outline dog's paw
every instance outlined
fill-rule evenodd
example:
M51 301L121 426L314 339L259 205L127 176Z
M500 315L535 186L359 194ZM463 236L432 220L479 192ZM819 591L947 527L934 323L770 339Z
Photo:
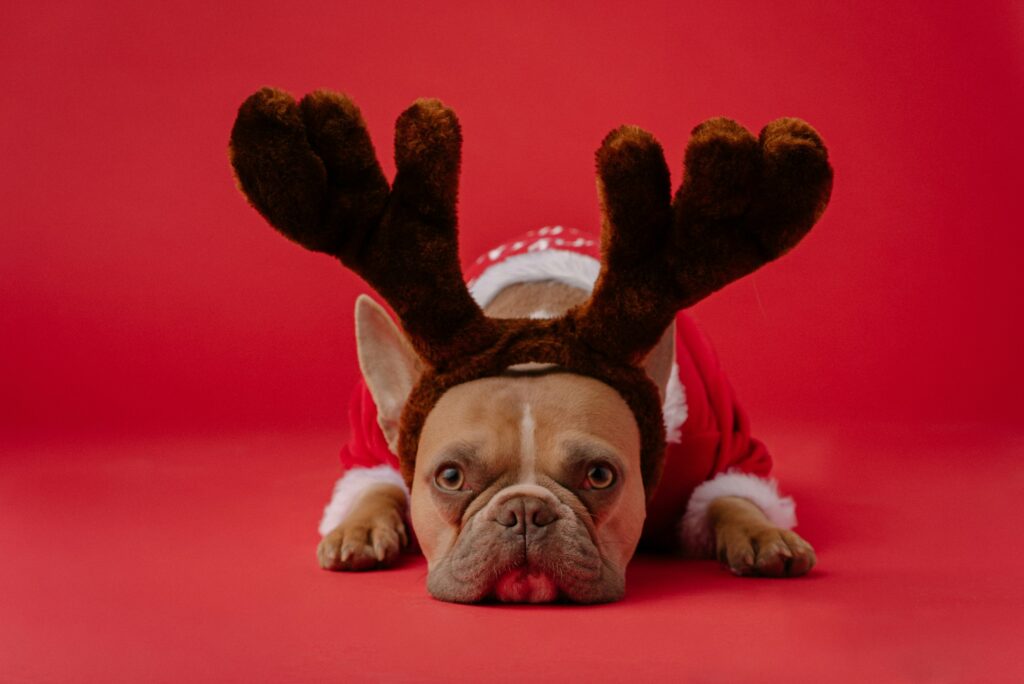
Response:
M356 513L325 536L318 545L317 554L321 569L343 571L369 570L393 565L399 557L402 548L408 545L408 537L402 517L398 511L391 509L365 516Z
M771 526L723 525L718 531L716 537L716 551L718 559L735 574L743 576L794 577L806 574L816 563L816 556L812 547L795 532Z

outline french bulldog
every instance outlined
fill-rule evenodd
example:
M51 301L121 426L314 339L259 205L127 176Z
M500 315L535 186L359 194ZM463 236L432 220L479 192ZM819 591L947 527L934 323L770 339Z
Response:
M239 188L278 231L306 248L332 255L367 280L394 310L402 327L366 295L356 301L356 349L365 385L352 398L353 439L343 452L345 469L320 524L319 565L328 570L365 570L393 565L414 536L428 563L427 589L439 600L608 603L624 596L626 568L641 541L717 558L738 575L791 577L806 574L816 562L813 548L794 532L794 505L769 478L771 458L758 442L706 342L682 309L788 251L809 231L826 207L833 176L821 138L798 119L780 119L765 127L758 138L728 119L712 119L695 128L686 153L684 178L673 200L662 148L649 133L627 125L610 132L596 154L603 233L599 241L562 227L545 228L482 255L467 285L457 255L456 209L461 133L455 113L436 100L419 100L396 121L394 182L383 175L358 108L346 96L319 90L297 102L284 92L265 87L242 103L228 147Z
M366 570L390 566L410 540L405 522L410 520L420 547L429 562L428 589L437 598L452 601L544 602L561 599L585 603L616 601L625 591L625 570L641 539L648 506L641 483L637 428L630 409L615 391L598 381L548 365L524 363L499 376L463 383L446 392L428 417L421 436L414 481L410 492L390 465L348 471L362 486L347 488L344 476L322 520L319 565L328 570ZM736 574L792 578L808 572L816 561L812 547L792 530L791 501L776 496L772 484L731 472L707 483L722 490L687 522L708 527L707 535L679 530L679 543L697 557L711 551ZM516 268L507 278L528 278L527 282L493 283L494 295L485 294L485 314L497 318L552 317L579 305L590 296L584 267L570 274L551 249L551 230L568 238L560 242L595 241L558 226L522 236L520 254L505 245ZM390 451L396 451L401 410L420 372L420 361L396 324L379 304L364 294L356 302L356 346L364 381L376 408L378 427ZM646 358L643 366L665 399L679 375L675 323ZM532 273L521 261L538 262ZM662 530L648 529L650 536L666 536ZM751 482L761 489L748 499ZM753 502L764 499L767 513ZM546 250L525 251L540 243Z

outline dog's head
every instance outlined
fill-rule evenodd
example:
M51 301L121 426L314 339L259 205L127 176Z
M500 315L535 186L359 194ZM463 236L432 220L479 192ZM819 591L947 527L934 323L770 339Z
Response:
M444 394L427 416L419 441L411 493L411 521L429 565L428 589L438 598L462 602L493 598L504 601L539 602L562 598L583 603L617 600L624 591L626 566L638 544L645 516L645 492L641 468L639 428L628 405L614 389L599 381L548 365L525 365L502 374L457 385ZM422 363L389 315L369 297L361 296L356 303L357 348L364 378L378 408L378 422L391 449L397 452L401 410L422 371ZM663 393L674 357L671 329L645 361L645 369ZM527 285L520 296L542 295L546 288Z
M310 249L333 255L368 281L395 311L403 327L395 345L403 351L386 372L402 375L402 391L377 401L393 432L402 472L413 491L412 523L430 563L429 587L440 598L475 601L490 593L514 600L551 600L559 593L579 601L611 600L622 594L624 568L635 547L643 519L642 501L653 493L660 471L665 436L658 390L642 366L678 311L788 251L808 232L827 205L833 175L818 133L802 121L783 118L764 127L758 139L733 121L715 118L695 128L686 154L684 179L674 197L661 147L649 133L627 125L608 134L597 153L598 188L602 212L601 270L591 296L553 320L502 319L487 317L468 294L459 264L455 221L462 135L454 113L435 100L420 100L398 117L395 138L396 178L387 183L358 109L347 97L319 90L297 103L288 94L265 87L242 103L228 148L238 183L255 208L287 237Z

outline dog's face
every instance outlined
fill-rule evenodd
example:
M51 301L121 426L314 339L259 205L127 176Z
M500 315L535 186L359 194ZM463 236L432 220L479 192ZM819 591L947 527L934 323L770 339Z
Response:
M562 598L586 603L616 600L624 593L625 570L640 537L645 516L645 495L640 471L639 432L628 406L614 390L596 380L551 369L534 369L470 382L447 391L427 418L420 438L411 503L412 525L429 564L428 589L436 598L464 602L493 598L504 601L544 602Z
M528 364L493 377L468 382L446 391L429 414L420 435L411 498L411 523L429 566L428 589L437 598L463 603L491 599L520 602L541 602L562 599L589 603L617 600L624 592L626 569L642 533L646 501L640 466L640 434L631 410L618 393L602 382L545 365ZM420 361L386 312L368 297L360 297L356 306L357 338L361 368L378 410L378 421L393 452L397 447L400 412L420 373ZM667 377L672 361L670 334L647 365L652 377Z

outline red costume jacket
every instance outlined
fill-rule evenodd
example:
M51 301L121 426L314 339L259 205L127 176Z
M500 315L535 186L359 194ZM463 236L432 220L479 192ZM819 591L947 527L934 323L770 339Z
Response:
M719 495L745 496L758 504L775 523L786 528L795 524L792 499L779 497L774 482L767 480L773 462L764 445L751 435L749 423L707 339L685 312L676 316L676 357L663 408L667 437L663 475L649 506L642 543L651 548L678 546L680 534L693 551L702 551L709 542L705 521L707 503ZM481 255L466 272L470 292L483 308L503 287L518 281L557 280L590 290L599 270L598 242L582 232L556 226L536 230ZM361 468L398 467L397 457L390 452L378 425L376 408L363 380L354 386L348 410L351 433L348 443L341 449L341 463L347 474Z

